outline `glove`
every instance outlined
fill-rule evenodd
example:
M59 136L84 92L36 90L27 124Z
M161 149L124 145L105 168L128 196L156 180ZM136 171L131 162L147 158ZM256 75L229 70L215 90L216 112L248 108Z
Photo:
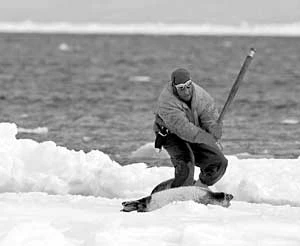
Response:
M219 123L217 123L208 127L210 128L208 129L211 134L213 135L216 140L219 140L222 136L222 128L223 124L221 123L217 124Z

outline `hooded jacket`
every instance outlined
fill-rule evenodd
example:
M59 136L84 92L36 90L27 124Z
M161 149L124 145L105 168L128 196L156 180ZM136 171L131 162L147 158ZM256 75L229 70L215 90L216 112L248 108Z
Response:
M195 143L205 143L211 145L209 146L217 147L215 138L210 134L211 132L212 126L216 124L218 117L218 112L213 98L201 87L194 83L192 83L193 91L191 102L191 108L177 96L176 89L172 86L172 82L169 82L164 88L159 96L157 108L155 112L156 115L154 125L154 131L158 132L157 124L160 126L166 127L170 132L175 134L182 139L188 142Z

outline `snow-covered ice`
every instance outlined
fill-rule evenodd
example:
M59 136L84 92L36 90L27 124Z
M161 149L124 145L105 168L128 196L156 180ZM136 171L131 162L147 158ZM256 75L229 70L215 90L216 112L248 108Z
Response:
M0 123L0 245L114 245L300 245L300 159L239 159L235 156L227 156L229 164L226 174L212 189L232 193L235 197L230 208L226 208L210 205L206 206L189 201L172 203L160 209L147 213L120 213L122 201L148 195L155 185L173 176L173 167L158 167L148 168L146 164L139 163L123 166L114 161L106 154L98 150L86 153L61 147L50 141L41 143L28 139L16 139L17 127L14 123ZM144 153L152 153L152 145L148 144L141 147Z

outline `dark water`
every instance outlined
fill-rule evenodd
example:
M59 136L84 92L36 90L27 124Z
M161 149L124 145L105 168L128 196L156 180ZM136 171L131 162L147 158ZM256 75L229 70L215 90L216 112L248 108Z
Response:
M14 122L20 127L25 128L48 127L48 134L18 134L18 138L30 138L40 141L53 140L59 145L72 149L88 151L98 149L110 155L119 162L129 162L128 155L142 145L155 140L152 131L153 111L158 96L164 84L168 81L171 71L180 66L190 69L194 79L214 96L220 109L224 104L233 82L250 47L256 47L257 53L233 104L224 121L224 133L222 142L225 154L234 154L246 152L256 155L271 156L278 158L294 158L300 156L300 38L260 37L196 37L178 36L174 37L160 36L63 35L13 34L0 34L0 78L1 122L7 121ZM285 119L297 120L292 124L282 124ZM66 50L59 49L63 42L70 48ZM148 76L141 82L136 76Z

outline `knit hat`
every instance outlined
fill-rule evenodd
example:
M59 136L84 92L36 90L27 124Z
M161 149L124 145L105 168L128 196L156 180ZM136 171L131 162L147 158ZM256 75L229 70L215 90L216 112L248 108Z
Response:
M177 68L179 69L174 70L171 75L171 79L172 83L174 83L176 85L184 83L188 81L189 79L190 81L190 74L186 69L182 68Z

